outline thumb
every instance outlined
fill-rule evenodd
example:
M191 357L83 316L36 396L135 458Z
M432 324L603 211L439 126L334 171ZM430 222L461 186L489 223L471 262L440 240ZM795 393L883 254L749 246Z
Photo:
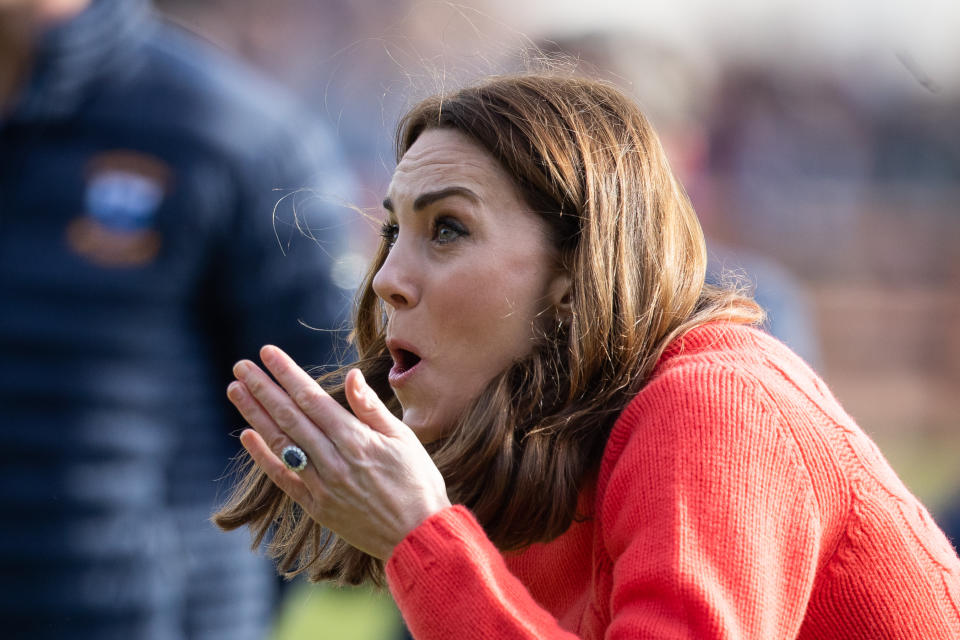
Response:
M350 370L346 376L345 387L347 401L356 417L373 429L387 436L395 437L401 435L406 430L401 422L387 408L376 393L366 382L360 370L355 368Z

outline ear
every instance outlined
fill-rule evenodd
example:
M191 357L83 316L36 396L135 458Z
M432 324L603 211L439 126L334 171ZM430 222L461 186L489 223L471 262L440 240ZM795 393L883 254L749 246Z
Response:
M572 287L573 283L570 274L564 270L555 275L548 286L547 297L550 304L556 311L558 316L562 321L570 318L572 311Z

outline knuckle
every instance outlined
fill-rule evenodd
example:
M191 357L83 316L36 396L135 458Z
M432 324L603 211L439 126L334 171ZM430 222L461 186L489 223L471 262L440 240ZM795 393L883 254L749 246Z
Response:
M319 506L320 501L314 491L308 488L301 481L291 483L291 487L287 491L289 495L305 509L313 510Z
M274 419L281 428L289 428L296 424L299 416L299 412L291 406L285 404L277 408L274 415Z
M288 444L290 440L281 434L276 434L265 440L268 447L279 456L280 453Z
M262 381L256 377L251 377L251 379L244 381L244 383L252 394L257 395L261 393L264 386Z
M250 398L245 394L244 394L232 399L233 403L236 407L245 417L250 415L253 413L254 405Z
M337 448L340 452L342 457L347 461L353 464L361 464L367 454L364 444L353 437L342 439L336 443Z
M296 404L305 410L310 410L319 408L320 402L320 394L316 388L303 387L296 390L292 396L293 399Z

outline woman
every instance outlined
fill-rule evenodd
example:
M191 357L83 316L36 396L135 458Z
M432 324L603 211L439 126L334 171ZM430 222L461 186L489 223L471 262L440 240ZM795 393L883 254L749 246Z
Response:
M697 219L647 122L631 101L603 84L577 78L529 75L500 78L419 104L401 121L397 165L385 202L384 240L358 297L355 337L360 359L329 396L276 347L264 347L260 358L279 384L250 361L238 362L228 395L252 426L240 438L255 464L215 521L227 529L250 523L261 538L274 525L272 548L284 571L349 582L385 580L416 638L960 638L960 562L943 535L812 371L782 345L752 327L763 314L748 297L704 285L705 250Z

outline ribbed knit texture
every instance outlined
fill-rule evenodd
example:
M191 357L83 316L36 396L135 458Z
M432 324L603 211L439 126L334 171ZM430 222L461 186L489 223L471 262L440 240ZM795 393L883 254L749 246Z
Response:
M757 330L735 325L715 324L697 328L669 347L652 379L621 414L607 443L598 480L580 496L593 518L573 525L561 538L501 556L467 508L455 506L433 515L398 545L386 566L389 586L413 635L418 639L523 638L639 638L949 640L960 639L960 561L925 509L902 484L870 440L844 412L817 376L784 346Z

